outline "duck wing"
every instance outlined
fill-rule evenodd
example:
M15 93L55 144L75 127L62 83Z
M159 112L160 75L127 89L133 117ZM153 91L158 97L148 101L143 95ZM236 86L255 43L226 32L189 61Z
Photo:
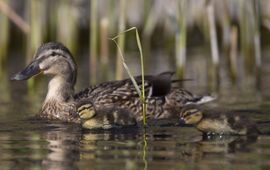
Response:
M98 96L106 95L111 94L118 94L119 96L124 95L126 95L134 97L139 97L139 95L136 90L130 78L122 80L116 81L112 81L101 83L97 85L87 88L74 95L75 100L80 100L86 98L95 98ZM171 83L173 83L171 79L171 78L174 73L172 72L164 72L155 76L151 75L148 75L144 76L145 81L144 85L146 96L151 96L155 97L160 96L164 96L168 94L170 92L171 88ZM139 76L135 76L134 78L138 85L139 85L140 89L142 89L142 84L141 75Z
M145 76L145 84L144 82L146 100L147 106L147 116L150 118L167 118L173 116L170 110L175 107L181 107L187 104L197 103L201 103L205 102L210 101L211 96L200 96L194 95L188 91L175 86L171 86L171 84L179 81L171 80L173 74L169 73L162 73L156 76L149 75ZM125 80L105 82L91 87L84 90L78 93L74 97L75 101L86 100L92 101L96 108L109 107L115 106L121 108L127 108L136 115L138 119L141 119L142 108L139 94L137 92L135 87L130 79L123 79ZM135 79L141 90L142 85L141 76L136 76ZM208 101L204 99L208 97Z

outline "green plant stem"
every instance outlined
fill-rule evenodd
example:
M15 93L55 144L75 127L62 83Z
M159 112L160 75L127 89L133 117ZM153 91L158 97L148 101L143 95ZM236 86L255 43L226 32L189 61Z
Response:
M119 51L119 53L121 57L122 63L129 76L130 77L132 82L134 85L136 90L140 97L141 97L141 92L138 85L130 71L126 63L124 58L120 47L116 41L114 40L116 39L112 39L112 40L116 45Z
M146 110L145 95L144 76L144 65L143 56L141 43L137 28L135 29L136 31L136 38L138 46L140 52L141 68L141 73L142 85L141 98L142 104L143 120L143 124L146 125Z
M146 107L145 96L145 92L144 81L145 83L144 76L144 68L143 55L142 48L138 31L136 27L132 27L120 33L116 36L112 38L111 38L117 46L117 48L121 51L121 49L115 40L116 39L122 34L126 33L130 31L135 30L136 34L136 39L138 48L140 53L141 67L141 76L142 84L142 88L141 92L138 85L128 68L125 62L124 58L122 54L122 51L120 54L124 67L126 70L134 85L140 97L141 103L142 103L143 121L144 127L147 124L146 119Z

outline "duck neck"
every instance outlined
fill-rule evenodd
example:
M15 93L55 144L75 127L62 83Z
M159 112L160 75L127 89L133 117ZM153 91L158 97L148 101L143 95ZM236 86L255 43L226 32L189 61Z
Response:
M69 82L69 78L65 76L55 75L50 81L48 87L48 92L45 101L45 103L52 101L59 102L66 102L73 101L74 89L74 83L70 81Z

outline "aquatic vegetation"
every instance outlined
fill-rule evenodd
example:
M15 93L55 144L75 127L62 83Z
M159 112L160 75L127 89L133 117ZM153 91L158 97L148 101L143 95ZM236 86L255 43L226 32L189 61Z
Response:
M136 40L138 48L140 53L141 71L141 75L142 89L140 90L139 86L135 80L134 77L130 71L125 61L125 59L123 55L122 56L121 48L115 40L117 37L118 39L120 35L118 35L112 38L112 39L115 43L118 48L119 52L120 57L121 55L122 63L128 74L136 89L138 94L139 94L142 105L143 119L143 124L146 125L146 108L147 106L145 100L146 100L145 93L145 88L144 83L145 85L144 76L145 76L144 71L144 59L142 49L141 42L138 31L136 27L131 27L133 28L128 29L123 32L119 33L122 34L123 34L133 30L135 30L136 36Z

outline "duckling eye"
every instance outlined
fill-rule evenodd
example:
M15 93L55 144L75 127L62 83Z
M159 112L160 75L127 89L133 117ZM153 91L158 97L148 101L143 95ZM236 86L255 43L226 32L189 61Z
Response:
M185 113L187 114L184 116L189 116L193 113L189 111Z

